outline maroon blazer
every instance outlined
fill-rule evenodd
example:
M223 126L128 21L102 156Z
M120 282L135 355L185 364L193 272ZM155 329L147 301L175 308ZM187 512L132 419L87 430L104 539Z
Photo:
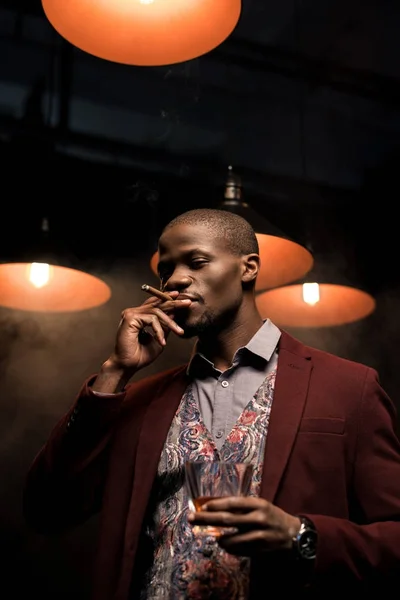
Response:
M290 587L307 597L345 590L373 590L400 583L400 446L395 431L395 412L393 404L381 387L375 370L306 346L282 331L274 396L266 444L261 495L291 514L304 514L314 521L319 533L318 555L311 583L306 587L296 571L289 572L273 553L252 561L252 600L264 598L274 579L281 588ZM128 385L125 392L99 398L88 389L92 378L85 383L74 405L55 427L49 440L36 457L28 474L24 496L24 511L28 523L41 533L61 532L80 523L100 510L99 543L94 576L93 600L128 600L141 529L163 445L172 420L188 381L184 365Z

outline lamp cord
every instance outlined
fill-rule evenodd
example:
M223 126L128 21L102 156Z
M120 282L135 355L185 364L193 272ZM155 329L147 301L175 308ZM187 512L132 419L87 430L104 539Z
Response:
M301 171L302 177L306 180L308 175L307 168L306 144L305 137L305 129L306 125L305 120L305 103L304 82L300 80L298 98L298 110L299 118L298 122L299 130L299 148ZM302 0L294 0L293 4L294 14L294 33L295 45L299 54L301 53L302 45L302 32L300 11L302 3Z

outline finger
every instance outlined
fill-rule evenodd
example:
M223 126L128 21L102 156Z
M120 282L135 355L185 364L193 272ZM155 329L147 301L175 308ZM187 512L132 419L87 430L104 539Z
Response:
M118 328L127 327L132 327L136 329L138 334L147 327L153 331L156 338L162 345L165 345L165 335L166 331L173 331L180 336L184 333L183 329L167 314L160 307L160 300L155 298L149 299L139 307L135 308L125 309L122 313L121 321ZM176 301L169 301L169 304L177 304L187 306L192 302L188 299ZM144 336L144 340L151 341L148 336Z
M202 505L202 510L212 512L214 511L247 512L259 509L267 509L269 504L265 499L252 496L230 496L208 501L208 502Z
M268 538L267 532L258 530L256 531L242 532L223 535L218 538L218 545L231 554L242 556L250 556L261 553L259 551L272 551L280 548L279 542Z
M190 306L192 302L190 299L179 299L181 300L161 301L163 302L157 306L162 310L167 313L170 312L174 312L179 309L186 308Z
M156 339L161 346L166 346L166 334L159 321L155 314L146 325L139 333L139 340L142 345L146 345Z
M153 307L151 314L143 314L139 317L142 324L141 331L148 335L141 334L140 338L140 342L145 344L151 342L151 335L164 347L166 344L166 339L170 331L174 331L178 335L182 335L184 331L172 318L167 315L158 307Z
M154 315L158 318L158 323L163 330L165 327L179 335L183 335L184 331L173 319L162 311L158 306L153 309ZM155 323L155 321L152 322Z
M201 511L189 514L188 519L192 525L202 525L223 526L234 527L243 530L266 529L270 526L269 525L264 512L260 510L256 510L249 513L231 512L215 512Z
M151 308L158 308L166 313L172 313L180 309L189 307L192 301L189 299L171 300L165 301L152 296L144 301L141 306Z
M146 305L155 303L157 304L161 304L166 302L166 300L162 299L157 296L153 295L150 294L142 303L142 305ZM174 292L169 292L168 294L173 300L176 299L179 294L179 291L172 291ZM170 302L170 300L167 301Z
M149 296L142 302L141 306L156 305L160 306L163 305L168 305L174 302L175 298L172 299L174 300L167 300L161 299L155 296ZM177 293L174 295L176 296L179 294Z

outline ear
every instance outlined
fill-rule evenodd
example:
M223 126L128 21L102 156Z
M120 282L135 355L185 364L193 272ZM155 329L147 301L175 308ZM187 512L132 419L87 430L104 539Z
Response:
M243 257L242 269L242 282L245 283L255 282L256 279L259 272L260 266L260 258L258 254L252 253Z

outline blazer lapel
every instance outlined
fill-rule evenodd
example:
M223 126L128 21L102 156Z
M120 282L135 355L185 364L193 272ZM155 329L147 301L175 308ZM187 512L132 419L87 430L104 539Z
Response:
M183 394L188 384L188 380L184 368L162 385L156 398L150 402L143 418L138 444L135 465L134 484L132 492L131 505L135 507L135 515L137 520L141 522L140 512L144 513L152 487L164 443L173 418L177 410ZM144 507L141 512L138 507Z
M279 349L277 374L275 384L274 397L272 405L267 435L261 486L261 496L273 502L293 446L304 409L312 365L308 355L303 352L295 354L292 348L288 349L285 344L293 338L282 332L282 342Z

